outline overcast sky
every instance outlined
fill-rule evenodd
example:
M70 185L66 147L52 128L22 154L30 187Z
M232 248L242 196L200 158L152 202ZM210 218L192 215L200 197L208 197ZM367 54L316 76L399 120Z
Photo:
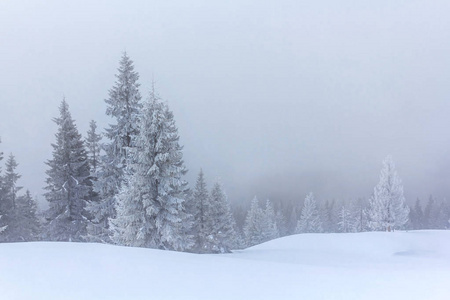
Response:
M121 53L127 51L141 76L142 94L146 97L153 77L160 95L174 111L184 149L184 158L189 171L187 178L192 184L201 166L210 184L217 177L221 178L232 201L250 200L256 193L260 198L285 199L303 199L306 193L312 191L321 199L345 199L370 196L378 180L382 161L388 154L392 154L409 200L433 194L437 197L448 197L450 191L450 1L360 1L166 1L2 1L0 5L0 148L6 155L12 151L20 164L21 183L37 195L41 194L45 178L46 160L50 159L56 126L51 120L58 115L58 106L65 95L80 133L85 134L90 120L94 118L103 129L111 120L106 117L104 100L113 84Z

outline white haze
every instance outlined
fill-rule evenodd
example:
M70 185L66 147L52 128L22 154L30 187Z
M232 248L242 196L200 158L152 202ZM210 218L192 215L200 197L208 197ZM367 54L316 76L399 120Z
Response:
M313 191L319 199L334 198L343 199L369 196L378 180L382 160L388 153L393 155L408 198L433 196L444 197L449 194L450 164L450 86L450 2L445 1L157 1L35 1L0 1L0 151L14 153L20 165L21 183L37 195L41 194L47 168L44 162L51 157L51 146L56 128L51 119L57 116L59 102L65 95L80 131L84 134L91 119L97 120L101 129L110 121L105 115L105 103L122 51L127 50L141 76L142 94L146 95L153 77L160 94L174 111L189 173L187 178L192 184L201 166L210 182L217 177L221 178L232 201L250 200L253 195L275 199L303 199L306 192Z

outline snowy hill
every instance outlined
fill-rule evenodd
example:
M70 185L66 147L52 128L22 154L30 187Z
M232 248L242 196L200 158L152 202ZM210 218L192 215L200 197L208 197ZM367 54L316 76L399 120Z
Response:
M305 234L286 237L231 254L221 255L199 255L147 249L121 247L97 244L55 243L44 242L34 243L0 244L0 300L21 299L70 300L109 299L296 299L450 299L450 231L418 231L413 232L342 234Z

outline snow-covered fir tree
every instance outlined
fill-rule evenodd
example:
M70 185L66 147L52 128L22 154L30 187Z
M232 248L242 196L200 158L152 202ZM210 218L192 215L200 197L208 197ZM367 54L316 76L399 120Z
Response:
M19 241L34 241L39 239L41 227L39 220L37 216L37 205L35 201L31 196L30 190L27 190L25 194L17 198L17 216L18 228L17 237Z
M207 233L206 240L202 248L207 252L220 253L230 252L230 250L236 248L238 241L236 230L236 224L231 210L231 206L220 182L216 182L211 191L210 198L210 205L206 206L206 229ZM205 246L208 249L204 249Z
M183 250L188 249L193 245L190 237L185 235L187 231L183 223L186 216L184 204L187 190L187 182L181 178L187 172L182 157L182 148L179 144L179 138L173 115L166 104L162 102L152 89L150 97L145 103L141 113L138 118L139 132L133 139L133 147L127 149L130 153L125 183L116 198L116 208L117 216L110 219L113 231L113 238L114 242L121 245L176 250Z
M95 121L91 119L90 123L90 127L88 133L87 131L87 136L85 144L86 144L87 154L91 174L94 175L97 173L97 169L99 164L101 148L101 146L100 142L102 138L100 134L98 133L97 132L97 126Z
M323 231L322 224L318 210L316 202L312 193L311 193L306 196L301 214L300 218L297 225L296 232L299 233L319 233Z
M344 204L339 211L339 219L338 226L339 232L347 233L348 232L352 232L353 230L352 226L353 222L350 210L344 205L346 204Z
M264 225L263 240L267 241L278 238L280 236L278 228L277 219L277 218L272 202L268 199L267 199L265 208L264 213L266 221L265 221Z
M88 207L88 211L94 218L89 227L89 231L90 239L95 239L104 242L109 242L111 233L109 229L108 219L116 217L115 204L115 198L122 186L128 162L128 153L135 137L138 133L138 114L142 107L139 89L139 74L135 71L133 62L125 52L121 59L115 84L109 91L109 98L105 100L107 107L106 114L114 119L115 123L110 125L106 130L105 136L109 141L103 146L105 154L101 157L96 174L97 180L94 184L94 189L99 195L99 201L91 202Z
M362 232L366 230L367 228L367 217L365 203L364 205L363 199L360 198L355 201L352 202L349 209L350 211L352 224L351 225L351 231L354 232Z
M17 205L18 191L22 189L17 183L21 176L16 171L18 164L11 153L6 162L5 174L2 179L2 188L0 208L0 213L2 216L0 227L4 228L0 237L0 241L12 242L19 241L20 221L20 214Z
M3 180L2 169L0 165L0 242L4 241L4 236L1 234L6 230L7 226L5 215L5 211L7 208L7 203L6 205L4 186ZM0 163L3 159L3 153L4 152L0 151ZM1 144L1 140L0 138L0 142Z
M432 195L430 195L424 210L423 223L423 229L433 229L433 225L434 221L433 218L435 214L435 201Z
M325 204L323 206L320 210L319 212L321 217L322 223L323 231L329 233L338 231L338 225L337 227L338 219L338 212L336 209L335 200L330 201L326 200Z
M22 177L16 171L18 164L13 154L10 154L7 161L5 165L4 186L6 196L9 200L11 206L13 210L16 209L17 193L23 188L17 185L17 181Z
M244 231L244 237L246 246L252 246L261 243L265 241L264 236L266 225L266 220L264 212L259 206L259 202L256 196L252 199L251 205L246 218L243 231Z
M60 116L54 120L58 127L56 135L56 142L52 144L53 150L53 158L46 162L49 168L46 172L48 176L45 183L47 183L45 197L49 204L49 209L44 213L47 221L45 228L44 236L46 240L59 241L83 241L86 234L86 225L87 221L85 208L87 200L90 194L89 169L85 147L82 139L71 116L67 102L63 100L59 108L60 112Z
M193 222L193 226L194 242L193 251L201 253L208 252L208 247L206 243L208 237L207 218L207 212L211 211L211 202L203 172L204 171L200 170L197 179L195 187L191 201L191 209L188 210L192 214Z
M286 236L288 233L288 227L285 215L284 215L282 210L278 210L276 213L276 223L278 231L280 237Z
M87 212L89 213L88 217L89 221L87 225L87 240L94 242L102 242L103 229L102 226L99 226L95 215L90 212L96 210L100 203L99 193L93 188L97 183L98 179L97 177L98 173L98 169L100 162L101 145L100 142L102 138L100 134L97 131L97 126L95 121L91 119L89 129L87 133L87 137L85 141L86 148L90 174L89 178L92 186L86 207Z
M415 205L410 210L410 216L409 216L411 224L411 229L417 230L422 229L424 229L424 214L421 203L419 199L416 199Z
M435 225L435 229L448 229L450 224L449 222L450 216L450 208L448 203L444 201L443 201L441 202L440 202L437 208L435 216L435 220L434 225Z
M369 221L369 225L372 230L381 230L390 231L403 228L408 221L409 209L405 203L405 199L403 193L403 187L401 181L396 172L394 163L391 156L388 156L384 161L380 176L380 181L374 189L374 193L370 200L368 212Z

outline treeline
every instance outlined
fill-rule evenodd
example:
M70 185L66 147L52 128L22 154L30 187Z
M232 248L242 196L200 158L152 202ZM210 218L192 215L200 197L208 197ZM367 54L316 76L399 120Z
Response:
M360 199L345 201L330 200L322 201L316 201L313 194L309 194L306 199L295 202L272 201L268 200L261 202L255 197L251 203L250 208L240 205L233 206L233 212L241 234L247 238L247 245L257 244L275 238L298 233L347 233L386 230L371 226L369 199ZM450 228L450 203L445 200L437 201L431 195L427 201L416 200L415 204L409 207L408 221L402 226L391 228L391 230L416 230L433 229L446 230ZM263 230L262 228L276 228L272 232ZM252 226L256 229L250 229L247 224L260 224ZM248 215L254 220L261 220L249 222ZM259 233L257 227L260 232L266 231L263 235ZM266 226L272 222L273 226Z
M85 138L80 134L70 113L68 104L64 98L59 108L59 116L53 120L57 126L52 156L47 162L45 195L49 208L38 215L35 202L28 191L20 195L21 187L17 185L20 175L16 173L17 164L12 154L6 162L4 174L0 168L0 242L10 242L40 240L51 241L99 242L119 245L204 253L223 253L235 249L247 247L282 236L295 233L326 232L356 232L377 230L390 231L402 229L447 229L449 224L450 210L447 203L436 204L432 198L423 210L419 200L411 209L406 205L401 182L396 172L392 158L388 157L383 163L379 181L368 201L360 200L344 203L329 201L322 204L318 203L311 192L302 203L272 203L269 199L262 205L255 196L248 210L239 206L232 208L221 183L216 181L209 190L203 172L199 172L195 185L191 189L183 177L187 173L174 116L167 103L159 97L153 85L146 99L142 99L140 92L139 75L134 69L132 61L125 52L120 61L115 83L108 93L106 113L115 121L100 134L97 129L96 122L92 120Z

